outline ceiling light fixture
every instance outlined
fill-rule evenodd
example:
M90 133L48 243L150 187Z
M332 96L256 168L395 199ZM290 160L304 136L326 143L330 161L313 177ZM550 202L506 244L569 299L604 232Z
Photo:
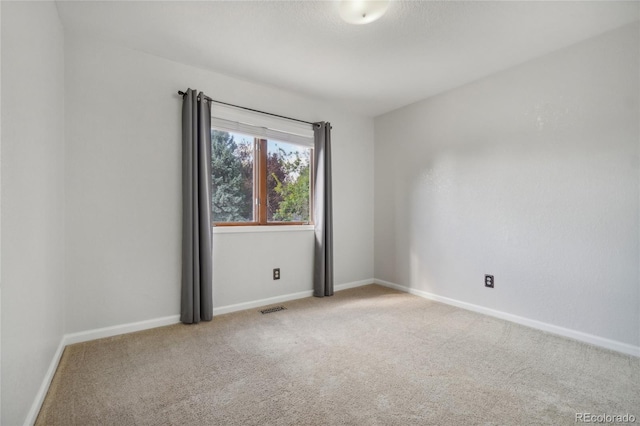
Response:
M390 0L341 0L339 6L340 15L343 20L351 24L365 24L370 23L378 19L384 15L388 8Z

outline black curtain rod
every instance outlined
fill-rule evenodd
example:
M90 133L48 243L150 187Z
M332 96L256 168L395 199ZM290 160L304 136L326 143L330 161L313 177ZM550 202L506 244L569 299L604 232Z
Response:
M294 121L303 123L311 125L315 125L315 123L293 118L271 113L258 110L246 107L240 106L225 102L215 100L205 95L203 96L209 101L237 108L259 113ZM186 95L186 93L182 91L178 91L178 94L182 96Z

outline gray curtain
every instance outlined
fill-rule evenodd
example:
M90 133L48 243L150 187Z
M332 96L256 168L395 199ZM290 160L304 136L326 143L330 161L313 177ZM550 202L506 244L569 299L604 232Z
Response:
M203 93L188 88L183 98L182 121L182 200L183 204L182 229L182 277L181 300L181 322L188 324L211 320L213 315L212 288L212 242L211 199L211 132L210 128L211 114L210 103Z
M314 269L314 297L332 296L334 292L333 273L333 239L332 194L331 153L331 123L322 122L314 124L314 212L315 234Z

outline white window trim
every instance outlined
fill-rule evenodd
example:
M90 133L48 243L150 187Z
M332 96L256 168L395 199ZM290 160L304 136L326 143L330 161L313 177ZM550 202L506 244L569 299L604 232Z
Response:
M271 116L224 105L213 103L211 111L211 127L225 131L243 133L262 138L292 143L309 148L313 148L314 144L314 133L311 125L278 118Z
M213 233L216 234L241 233L252 233L275 232L289 232L314 231L314 225L299 225L255 226L248 226L217 226L213 227Z

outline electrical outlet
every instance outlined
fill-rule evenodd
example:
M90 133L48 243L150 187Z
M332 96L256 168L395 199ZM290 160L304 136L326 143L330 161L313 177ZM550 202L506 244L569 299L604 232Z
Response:
M485 287L494 288L494 276L492 275L485 275Z
M280 268L274 268L273 271L273 280L279 280L280 278Z

